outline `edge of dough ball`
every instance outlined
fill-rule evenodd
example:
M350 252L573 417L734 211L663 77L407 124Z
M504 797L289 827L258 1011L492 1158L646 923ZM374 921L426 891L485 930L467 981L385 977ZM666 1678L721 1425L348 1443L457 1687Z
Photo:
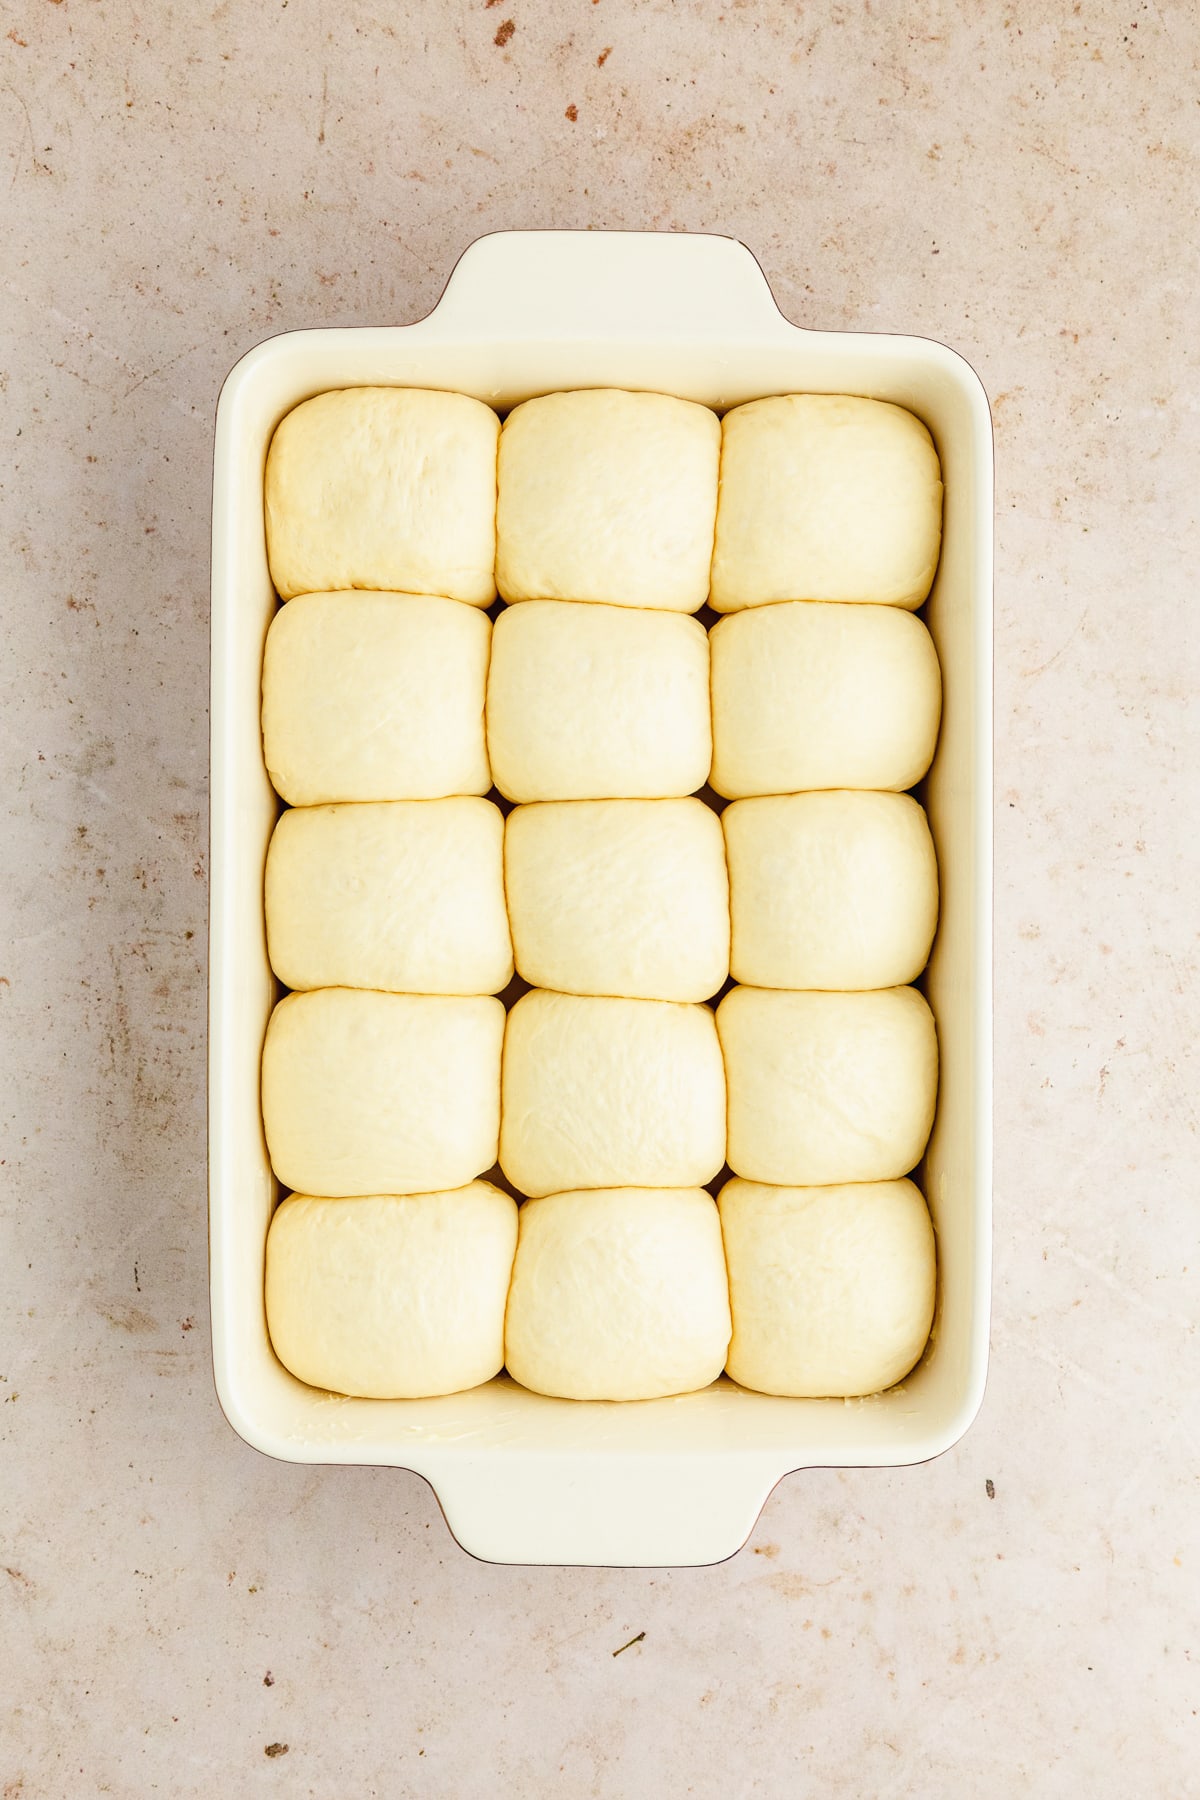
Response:
M941 666L929 628L915 613L899 607L839 602L786 601L745 608L718 618L710 634L713 748L710 782L715 792L730 799L833 789L908 791L927 773L936 752L942 708Z
M271 1165L283 1186L318 1198L450 1189L466 1185L495 1165L499 1138L500 1079L506 1010L499 998L397 994L358 989L326 988L283 996L267 1023L261 1065L261 1111Z
M724 1067L713 1012L704 1005L602 996L575 996L533 988L509 1010L505 1029L501 1077L500 1167L517 1191L534 1198L579 1188L700 1186L718 1176L725 1162L726 1100ZM689 1060L689 1079L680 1081L680 1056ZM664 1053L653 1067L646 1062L645 1051ZM614 1148L614 1129L626 1133ZM673 1125L676 1134L669 1144L664 1141Z
M458 796L438 800L372 802L289 808L278 818L268 846L264 879L264 903L269 961L276 975L292 992L331 987L465 997L500 993L512 979L514 969L504 882L504 820L499 808L484 797Z
M454 390L364 384L322 392L292 407L275 429L268 449L264 479L264 508L268 562L275 589L285 601L307 592L356 589L436 594L486 608L494 599L496 462L500 418L485 402ZM391 484L390 508L379 492L383 482Z
M304 594L278 607L269 625L264 648L261 699L263 758L272 786L290 806L436 799L487 794L492 784L483 724L492 622L483 609L443 595L358 589ZM374 648L370 681L364 686L353 667L370 643ZM394 684L384 674L400 662L404 673ZM478 706L469 692L478 674Z
M728 859L731 907L731 972L736 983L759 988L861 991L912 984L926 967L939 924L939 878L936 850L925 811L912 795L840 788L733 800L721 814ZM900 881L909 917L904 931L896 929ZM809 870L824 876L824 893L813 903ZM856 837L849 830L855 814L862 823Z
M721 422L711 408L669 394L600 386L538 395L514 407L503 423L498 456L496 584L506 602L552 599L694 613L707 602L717 507L721 440Z
M798 600L888 604L914 610L925 602L935 578L941 551L943 492L940 463L929 429L914 413L897 404L865 396L797 393L758 399L727 411L723 419L721 481L712 566L710 604L721 614L778 601ZM836 482L841 447L831 433L866 438L848 445L849 496ZM880 479L871 490L864 481L869 461ZM810 487L817 489L813 507L805 507Z
M460 1392L494 1378L503 1366L504 1317L518 1230L516 1202L488 1181L476 1181L450 1191L337 1198L293 1194L276 1207L267 1235L264 1294L269 1335L278 1360L298 1379L318 1389L362 1398L413 1399Z
M567 1399L621 1401L661 1398L709 1386L722 1372L732 1330L719 1213L704 1188L625 1188L558 1191L523 1204L505 1326L505 1361L512 1379L536 1392Z
M728 1272L733 1326L727 1369L732 1380L753 1391L796 1398L853 1398L882 1393L905 1378L919 1361L929 1340L936 1302L937 1260L934 1230L923 1195L911 1180L809 1187L768 1186L734 1177L723 1186L718 1200Z
M728 1162L735 1175L758 1182L797 1187L895 1180L915 1169L926 1149L935 1114L938 1084L938 1044L934 1016L924 996L913 986L851 991L762 989L736 985L724 996L716 1012L728 1088Z
M530 600L505 607L494 624L486 703L487 743L495 784L504 797L519 804L543 801L676 798L696 793L707 781L712 758L709 636L694 614L562 600Z
M721 988L729 974L729 891L724 839L717 814L696 797L547 802L516 806L505 821L505 884L516 969L533 987L562 993L689 1003L705 1002Z

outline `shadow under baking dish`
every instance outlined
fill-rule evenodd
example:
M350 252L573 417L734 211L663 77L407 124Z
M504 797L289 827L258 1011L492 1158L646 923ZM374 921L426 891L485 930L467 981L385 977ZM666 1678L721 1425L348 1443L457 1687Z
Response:
M500 233L470 247L433 314L413 327L293 332L259 345L228 377L219 403L214 464L210 988L210 1244L214 1373L228 1420L256 1448L285 1460L406 1466L430 1480L456 1539L476 1556L506 1562L650 1565L718 1562L744 1542L770 1489L787 1471L822 1464L892 1465L922 1461L954 1443L979 1408L986 1372L990 1267L991 432L986 399L974 373L951 350L923 339L805 332L781 318L754 258L734 241L697 235ZM259 1110L259 1065L265 1025L277 991L266 958L261 877L278 805L263 768L259 722L261 651L275 601L267 570L261 496L266 450L277 422L300 401L331 388L375 384L437 387L472 394L503 411L538 392L607 385L673 393L723 410L753 398L784 392L852 393L891 400L919 414L935 437L946 484L942 561L924 616L940 654L945 693L939 754L922 793L939 856L942 921L923 985L937 1016L942 1068L937 1121L918 1177L938 1233L939 1287L933 1335L923 1361L901 1385L865 1401L786 1400L749 1393L727 1381L675 1399L627 1403L555 1401L526 1391L505 1376L467 1393L426 1401L363 1401L324 1394L293 1380L272 1355L263 1308L263 1247L275 1196Z

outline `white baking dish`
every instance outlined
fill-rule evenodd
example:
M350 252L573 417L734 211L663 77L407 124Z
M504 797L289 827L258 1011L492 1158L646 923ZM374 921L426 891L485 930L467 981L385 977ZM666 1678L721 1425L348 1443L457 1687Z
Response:
M296 331L261 344L236 365L220 394L215 443L212 587L212 728L210 1014L210 1229L213 1344L217 1394L230 1423L252 1445L283 1460L405 1466L430 1480L457 1541L477 1556L509 1563L704 1564L726 1557L744 1543L771 1488L785 1473L808 1466L909 1464L941 1453L964 1432L980 1405L987 1361L990 1257L990 965L992 452L989 408L977 377L955 353L926 339L802 331L781 317L756 261L741 244L714 236L533 232L491 235L468 248L431 316L410 327ZM931 427L944 467L946 495L943 562L925 613L944 667L945 709L939 752L925 794L943 879L941 924L927 985L941 1033L942 1073L938 1119L922 1173L939 1243L939 1303L931 1347L912 1377L885 1395L861 1402L782 1400L742 1392L726 1382L689 1397L624 1405L546 1400L502 1378L472 1392L439 1400L384 1402L337 1398L303 1387L274 1359L264 1322L263 1243L275 1196L259 1115L259 1053L275 991L265 952L261 879L277 803L264 773L259 724L261 649L275 603L265 557L262 487L266 449L277 422L301 400L324 390L362 384L416 385L469 392L502 410L541 391L599 386L661 390L723 408L760 396L804 390L882 397L912 409Z

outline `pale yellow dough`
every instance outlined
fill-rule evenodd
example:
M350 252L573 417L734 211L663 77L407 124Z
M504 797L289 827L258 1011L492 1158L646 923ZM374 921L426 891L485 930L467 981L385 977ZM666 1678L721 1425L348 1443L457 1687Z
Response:
M856 990L904 985L916 979L926 964L937 924L938 884L935 850L923 809L909 795L839 790L733 801L723 813L730 880L732 926L731 971L735 981L758 987Z
M933 1318L936 1272L934 1235L922 1195L910 1180L815 1187L775 1187L734 1179L721 1189L720 1207L734 1327L727 1365L730 1376L742 1386L770 1394L804 1397L853 1397L884 1391L907 1375L924 1351Z
M937 1092L938 1058L934 1019L922 995L910 986L863 992L790 992L736 986L725 997L716 1013L728 1088L728 1163L736 1174L755 1181L797 1186L890 1180L907 1174L921 1160L932 1125Z
M504 888L503 857L504 821L499 809L485 798L452 799L290 809L279 818L268 851L265 878L265 906L269 956L275 973L288 988L355 987L424 994L478 995L500 992L512 978L513 964Z
M292 1196L275 1211L267 1238L265 1294L268 1327L277 1358L302 1382L338 1393L369 1398L417 1398L458 1392L491 1379L502 1367L505 1307L517 1236L517 1207L509 1197L482 1180L449 1192L343 1198Z
M521 998L509 1013L504 1045L501 1167L522 1194L537 1196L582 1186L701 1186L719 1174L725 1155L725 1078L713 1014L708 1008L653 1001L570 996L534 990Z
M724 983L729 969L729 907L724 845L719 818L697 798L546 803L519 807L508 816L505 845L505 877L517 972L534 986L567 992L693 1002L712 997Z
M926 773L934 755L940 718L941 686L937 655L925 624L912 614L895 607L793 602L749 609L717 622L712 632L713 789L729 798L827 788L909 789Z
M722 1373L730 1335L730 1312L717 1206L703 1189L689 1187L561 1192L528 1202L521 1208L519 1241L508 1305L505 1340L507 1369L517 1382L540 1393L574 1399L633 1400L667 1396L706 1387Z
M926 427L908 411L886 402L856 397L800 394L757 400L732 410L724 418L719 503L712 570L712 604L719 613L784 600L875 602L915 608L927 598L937 566L941 531L942 487L937 454Z
M599 389L546 395L517 406L506 419L500 441L496 579L505 600L560 599L694 613L707 600L716 508L721 429L717 416L706 407L664 395Z
M308 592L361 588L444 595L484 607L494 598L497 415L481 402L459 393L387 387L360 387L324 393L297 406L277 427L267 456L265 483L266 529L271 577L282 599Z
M262 1067L262 1110L267 1144L274 1172L286 1187L315 1196L348 1196L447 1189L462 1186L495 1165L498 1144L500 1067L505 1011L499 999L403 995L335 988L289 995L276 1006L267 1028Z
M322 593L299 597L277 611L268 632L264 656L262 717L265 761L272 784L289 805L304 806L329 802L422 799L485 794L491 785L484 730L485 691L492 626L484 612L448 598L385 593Z
M488 747L497 788L512 801L668 797L692 794L707 781L711 758L708 637L698 619L676 613L555 601L535 601L503 610L495 624L487 694Z

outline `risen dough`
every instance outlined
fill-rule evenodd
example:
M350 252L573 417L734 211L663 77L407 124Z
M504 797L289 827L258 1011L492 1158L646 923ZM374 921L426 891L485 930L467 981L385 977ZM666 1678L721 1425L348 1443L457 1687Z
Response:
M536 1196L574 1187L703 1185L721 1171L725 1150L725 1079L714 1019L709 1008L652 1001L571 996L535 990L522 997L509 1013L504 1047L501 1167L519 1192Z
M935 753L942 689L937 655L925 625L914 615L894 607L792 602L750 609L719 621L711 634L714 755L711 782L717 792L730 798L828 788L908 789L925 774Z
M808 1188L769 1187L734 1178L721 1189L720 1206L733 1319L727 1372L740 1385L769 1394L814 1397L848 1397L880 1392L905 1377L919 1358L929 1337L935 1297L935 1242L921 1192L909 1180Z
M728 1088L728 1163L735 1173L755 1181L795 1186L892 1180L913 1169L923 1154L932 1124L937 1090L937 1039L932 1014L922 995L911 986L864 992L784 992L736 986L727 994L716 1013Z
M274 787L289 804L301 806L325 802L439 798L451 794L486 794L491 782L484 736L484 698L492 624L482 611L445 598L402 594L308 594L278 610L267 634L263 673L263 731L266 765Z
M505 877L517 971L533 985L567 992L698 1002L715 994L727 977L729 964L729 907L724 845L719 818L697 798L546 803L519 807L508 816L505 847Z
M267 456L265 483L266 527L271 576L281 597L334 589L391 589L448 596L483 606L496 597L493 577L498 417L482 402L458 393L384 387L360 387L324 393L297 406L277 427Z
M262 1066L262 1102L265 1133L273 1169L284 1186L306 1194L346 1196L447 1189L461 1186L495 1164L498 1141L500 1060L505 1011L499 999L412 996L334 988L289 995L276 1006L267 1029Z
M631 1400L666 1396L705 1387L721 1374L730 1336L730 1313L719 1220L714 1202L701 1188L650 1189L627 1188L560 1193L527 1202L521 1210L519 1242L509 1298L505 1337L507 1368L516 1381L540 1393L574 1399Z
M734 801L722 814L729 864L732 920L731 971L736 981L761 988L869 989L908 984L925 968L937 922L938 894L936 858L924 811L909 795L840 790Z
M632 797L654 798L692 794L707 781L711 757L708 636L698 620L675 613L554 601L536 601L504 610L495 623L487 696L488 746L497 787L515 801Z
M505 600L562 599L695 612L707 599L716 507L721 431L717 416L704 406L663 395L601 389L548 394L515 407L505 422L500 442L496 580Z
M483 994L499 992L512 979L513 963L504 892L502 814L490 801L478 797L291 809L280 816L266 857L265 902L269 955L274 972L288 988L355 987L424 994Z
M268 1328L278 1359L303 1382L335 1392L369 1398L414 1398L454 1393L491 1379L502 1367L505 1306L517 1235L517 1206L508 1196L483 1181L448 1192L344 1198L290 1197L275 1211L267 1239L265 1293Z
M842 396L793 395L754 401L730 411L724 418L720 494L712 572L712 606L721 613L778 600L874 601L914 608L929 594L939 555L942 494L938 457L926 427L908 411L883 401Z

